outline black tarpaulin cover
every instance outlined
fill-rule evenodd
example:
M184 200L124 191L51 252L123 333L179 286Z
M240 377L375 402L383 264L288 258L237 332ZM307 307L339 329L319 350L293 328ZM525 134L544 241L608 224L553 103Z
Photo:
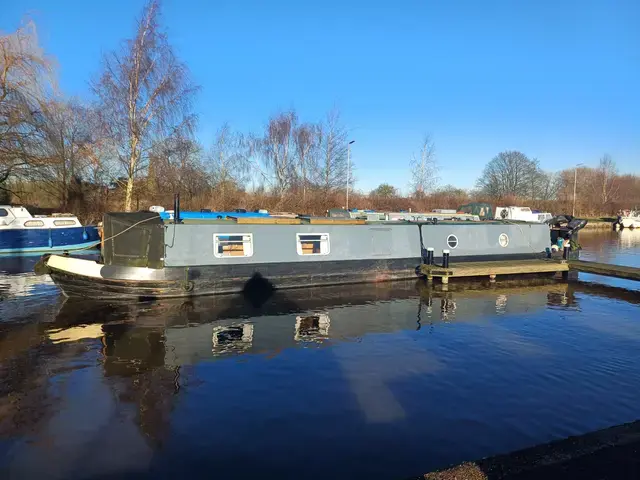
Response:
M103 257L105 265L117 265L156 268L163 268L164 246L164 226L158 212L125 212L105 213L103 217Z

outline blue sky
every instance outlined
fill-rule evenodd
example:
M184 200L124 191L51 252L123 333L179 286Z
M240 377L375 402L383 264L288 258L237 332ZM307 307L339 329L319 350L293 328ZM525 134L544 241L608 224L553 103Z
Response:
M386 181L406 191L411 153L418 150L424 133L430 133L435 141L443 182L471 188L486 162L502 150L516 149L539 159L545 169L558 170L582 163L593 166L604 152L611 154L622 171L640 173L640 0L553 0L363 1L325 0L321 2L237 0L193 1L164 0L162 21L176 50L191 69L195 82L202 86L196 107L201 119L199 136L206 144L224 121L241 130L259 130L269 115L294 106L303 120L316 121L334 106L338 107L354 141L353 158L357 166L357 188L368 190ZM59 63L59 83L65 93L89 99L88 80L98 73L101 54L118 46L120 40L132 35L135 19L144 4L143 0L113 0L106 2L71 0L5 0L0 18L0 31L12 31L27 15L36 21L43 46Z

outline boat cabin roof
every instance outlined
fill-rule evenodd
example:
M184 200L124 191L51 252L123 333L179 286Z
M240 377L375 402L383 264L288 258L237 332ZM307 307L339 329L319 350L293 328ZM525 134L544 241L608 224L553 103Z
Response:
M265 217L229 217L221 219L203 219L181 218L180 223L191 225L197 224L208 225L232 225L236 224L251 225L262 225L266 224L277 225L391 225L426 224L433 224L434 222L426 219L422 220L408 220L404 219L394 220L380 220L370 221L363 219L322 217L304 216L296 218L267 216ZM438 220L436 224L441 225L463 224L468 225L502 224L506 222L499 220L478 221L470 220ZM164 224L174 224L173 219L163 219ZM509 223L527 223L510 220Z
M4 205L0 205L0 217L4 217L11 216L18 218L32 218L32 216L28 210L24 207L20 206Z

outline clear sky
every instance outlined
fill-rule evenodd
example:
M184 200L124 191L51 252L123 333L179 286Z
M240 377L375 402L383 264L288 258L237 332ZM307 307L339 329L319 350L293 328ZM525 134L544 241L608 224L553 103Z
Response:
M410 153L418 150L424 133L431 133L435 141L443 182L471 188L486 162L502 150L516 149L539 159L544 169L559 170L580 163L595 165L603 153L611 154L623 172L640 173L640 0L425 0L421 1L341 0L306 1L248 0L164 0L162 21L176 50L191 69L195 82L203 87L196 106L201 119L199 138L206 143L224 121L241 130L258 130L270 115L282 109L296 108L303 120L315 121L336 105L351 133L359 189L368 190L385 181L407 190ZM0 31L13 31L27 15L36 21L43 46L58 61L60 86L67 94L89 99L88 80L99 72L101 53L117 47L120 40L130 36L144 0L1 0Z

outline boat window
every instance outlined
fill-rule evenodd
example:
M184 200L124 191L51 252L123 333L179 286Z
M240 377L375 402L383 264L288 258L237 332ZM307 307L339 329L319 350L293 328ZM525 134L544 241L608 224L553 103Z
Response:
M54 220L54 222L53 222L55 226L69 226L76 225L76 224L75 220Z
M509 242L509 238L507 234L505 233L501 233L499 236L499 242L500 246L504 248L508 246Z
M455 249L458 245L458 238L454 235L453 234L448 236L447 241L448 246L452 249Z
M2 208L0 208L0 217L4 217L8 216L8 213L6 209Z
M218 257L241 256L245 257L252 256L253 252L252 239L252 234L214 234L214 255Z
M42 227L44 226L44 222L41 220L29 220L24 223L25 228L26 227Z
M297 234L297 253L300 255L327 255L330 251L329 234Z

